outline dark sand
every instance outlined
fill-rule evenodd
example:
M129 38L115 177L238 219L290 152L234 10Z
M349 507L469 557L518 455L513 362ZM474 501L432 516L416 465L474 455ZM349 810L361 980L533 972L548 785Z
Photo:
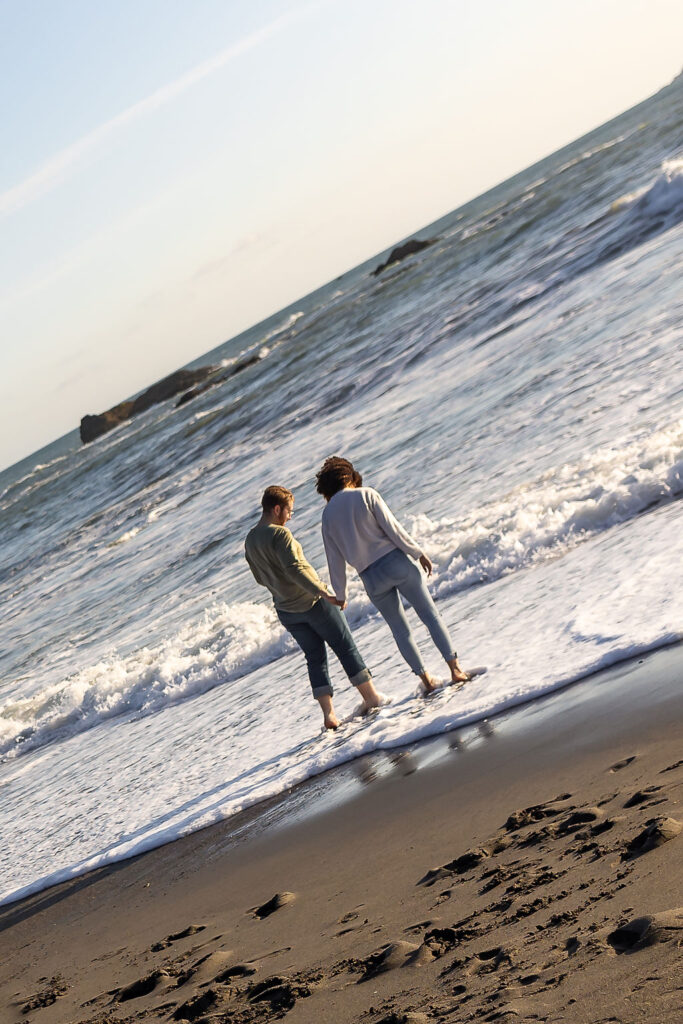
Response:
M683 816L683 648L677 646L600 674L548 699L405 751L364 759L303 786L282 800L137 858L0 909L0 1020L39 1022L265 1021L286 1017L288 1024L502 1021L681 1023L683 1013L683 836L678 834Z

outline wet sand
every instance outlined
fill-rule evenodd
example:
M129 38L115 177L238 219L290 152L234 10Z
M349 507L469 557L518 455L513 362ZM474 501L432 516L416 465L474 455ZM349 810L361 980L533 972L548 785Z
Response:
M0 1022L231 1021L241 1024L285 1018L289 1024L497 1021L598 1022L681 1022L683 997L683 649L680 645L618 666L544 700L411 748L364 758L298 788L284 798L151 852L0 909Z

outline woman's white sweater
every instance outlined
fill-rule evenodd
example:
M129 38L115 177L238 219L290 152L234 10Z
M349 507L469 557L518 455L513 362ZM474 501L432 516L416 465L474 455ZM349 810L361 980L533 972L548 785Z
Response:
M422 550L397 521L379 494L372 487L344 488L335 494L326 505L322 518L322 532L330 576L331 586L338 600L346 601L346 563L361 572L378 559L396 547L417 560L422 556Z

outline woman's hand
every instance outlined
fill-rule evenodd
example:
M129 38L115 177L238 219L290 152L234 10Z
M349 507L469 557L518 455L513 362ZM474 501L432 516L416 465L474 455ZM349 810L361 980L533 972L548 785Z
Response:
M429 578L432 575L433 565L432 561L424 554L419 557L419 562L421 566Z

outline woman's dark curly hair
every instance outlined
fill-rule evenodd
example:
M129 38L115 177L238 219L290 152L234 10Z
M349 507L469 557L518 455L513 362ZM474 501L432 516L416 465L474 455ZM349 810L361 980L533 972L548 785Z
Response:
M358 487L362 486L362 477L349 460L335 456L326 459L316 476L316 489L328 502L334 494L348 486Z

